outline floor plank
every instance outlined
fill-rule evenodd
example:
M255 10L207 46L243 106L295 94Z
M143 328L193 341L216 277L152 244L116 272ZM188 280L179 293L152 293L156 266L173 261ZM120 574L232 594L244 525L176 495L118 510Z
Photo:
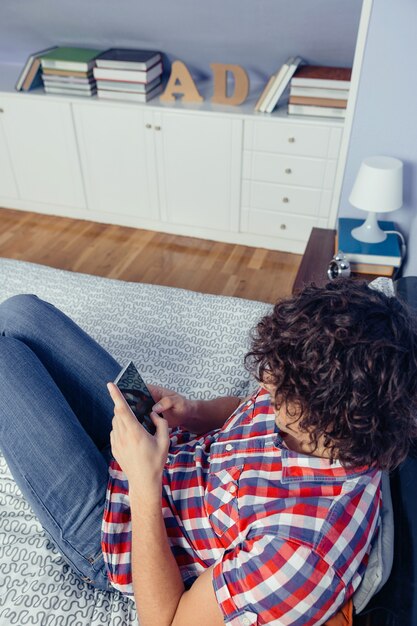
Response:
M38 263L62 269L131 281L179 287L207 293L228 295L274 303L281 296L289 295L301 260L301 255L180 236L152 231L10 209L0 208L0 256Z

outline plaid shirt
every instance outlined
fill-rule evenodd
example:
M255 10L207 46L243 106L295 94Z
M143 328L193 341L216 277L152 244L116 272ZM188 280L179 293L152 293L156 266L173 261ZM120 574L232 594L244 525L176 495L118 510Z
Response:
M262 624L305 626L323 623L344 604L358 586L365 570L372 541L379 526L381 472L367 468L346 470L337 462L297 453L286 447L278 431L269 393L261 388L228 419L222 428L197 436L180 429L172 429L169 456L163 473L162 508L169 541L187 589L206 568L213 566L213 587L226 624L230 626ZM131 568L131 522L127 482L117 463L112 460L109 470L109 480L102 529L102 547L110 581L115 588L128 595L133 595Z

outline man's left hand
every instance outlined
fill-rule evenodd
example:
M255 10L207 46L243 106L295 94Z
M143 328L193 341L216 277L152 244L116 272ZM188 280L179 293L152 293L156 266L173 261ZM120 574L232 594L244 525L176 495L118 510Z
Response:
M139 422L131 410L117 386L110 382L107 387L114 404L114 414L110 436L111 448L113 456L127 477L129 484L129 490L133 489L149 493L160 493L162 471L166 461L169 447L169 435L167 421L153 412L150 415L156 427L156 431L154 435L149 434Z

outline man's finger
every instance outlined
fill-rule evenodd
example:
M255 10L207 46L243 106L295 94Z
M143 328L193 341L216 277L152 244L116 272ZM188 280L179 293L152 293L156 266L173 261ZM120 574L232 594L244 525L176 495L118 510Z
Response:
M153 411L159 413L166 411L172 408L173 406L173 401L172 397L168 396L165 396L160 399L152 408Z
M126 401L123 395L119 389L114 383L110 382L106 384L111 397L116 406L122 407L124 406L128 406Z
M157 402L163 395L164 391L163 387L160 386L147 383L147 386L155 402Z
M156 434L160 437L168 438L169 428L169 426L167 420L160 416L156 413L152 411L150 414L152 420L155 426L156 426L157 432Z
M130 416L135 417L130 407L126 401L122 393L114 383L110 382L107 385L108 390L113 401L115 406L115 411L121 411L122 415L126 415Z

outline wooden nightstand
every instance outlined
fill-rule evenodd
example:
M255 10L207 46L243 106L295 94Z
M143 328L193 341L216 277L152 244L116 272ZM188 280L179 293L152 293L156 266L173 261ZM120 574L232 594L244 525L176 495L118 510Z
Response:
M327 273L328 264L333 257L335 252L335 239L336 231L332 229L326 229L313 227L295 280L292 289L293 294L301 290L304 286L313 282L318 286L324 286L329 280ZM364 280L374 280L378 275L352 273L352 277Z

